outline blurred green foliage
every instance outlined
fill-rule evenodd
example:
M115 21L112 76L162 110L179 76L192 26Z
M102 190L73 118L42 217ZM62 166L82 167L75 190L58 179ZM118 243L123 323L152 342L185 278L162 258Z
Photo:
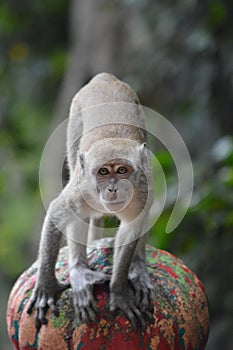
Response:
M191 204L181 224L170 234L165 234L165 228L175 202L169 202L161 216L152 229L150 237L150 242L160 248L169 250L183 259L189 267L195 271L204 283L210 301L211 319L211 336L209 349L218 349L222 338L227 346L223 348L230 349L227 345L232 344L232 331L233 298L232 287L233 265L232 261L233 257L233 137L226 136L220 138L213 146L208 154L202 158L198 159L193 162L194 173L195 177L194 182L195 184ZM169 170L166 174L166 168L169 169L169 164L164 168L168 182L176 184L177 180ZM168 162L173 163L164 153L164 155Z
M61 80L66 62L66 51L64 45L67 33L67 2L63 0L42 3L35 1L24 1L20 3L13 1L4 2L0 4L0 40L1 44L0 57L0 159L1 166L0 181L0 261L1 271L6 275L14 278L27 267L30 248L29 237L35 230L34 226L38 219L38 214L42 207L38 184L38 172L41 154L48 134L48 128L51 118L52 110L56 96L57 87Z
M167 222L175 202L170 200L168 205L165 205L165 209L161 216L152 229L152 243L162 249L174 249L181 254L187 253L192 248L201 244L205 239L209 240L212 236L213 240L216 235L222 234L229 238L229 243L228 248L233 250L233 242L231 238L233 223L233 197L232 193L233 183L233 137L226 136L219 139L213 146L209 153L202 159L198 159L193 162L194 176L194 189L191 203L183 222L170 234L165 234ZM177 178L174 173L173 161L167 151L161 151L155 156L162 166L169 187L176 187L177 182ZM189 233L186 235L180 234L185 231ZM182 242L179 237L182 236Z

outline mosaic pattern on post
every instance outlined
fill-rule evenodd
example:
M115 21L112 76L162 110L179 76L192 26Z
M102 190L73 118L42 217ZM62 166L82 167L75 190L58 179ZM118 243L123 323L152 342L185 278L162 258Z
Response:
M148 324L145 332L132 330L130 323L121 311L116 314L110 313L108 307L109 289L107 284L96 286L94 292L98 307L98 322L88 324L76 324L72 301L72 294L70 289L65 290L58 302L60 313L58 318L48 313L49 319L48 326L43 326L38 334L34 324L34 315L29 316L26 312L28 301L35 283L37 271L37 261L21 275L15 284L11 292L8 303L7 319L8 331L11 342L16 350L54 350L91 350L95 349L108 350L136 349L141 350L204 350L208 335L209 313L207 299L203 286L195 274L186 267L181 260L167 252L159 250L147 245L146 255L148 269L155 287L154 314L154 324ZM112 248L106 248L89 249L89 262L92 269L102 270L112 265ZM69 282L69 276L67 254L67 247L61 249L56 266L56 272L59 280Z

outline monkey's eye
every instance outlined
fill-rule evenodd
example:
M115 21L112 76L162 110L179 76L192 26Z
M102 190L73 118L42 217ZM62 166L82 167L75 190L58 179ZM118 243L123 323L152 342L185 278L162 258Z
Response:
M102 176L109 174L109 172L107 168L100 168L98 172L98 175L104 175Z
M117 169L117 173L122 175L127 173L128 169L124 166L121 166Z

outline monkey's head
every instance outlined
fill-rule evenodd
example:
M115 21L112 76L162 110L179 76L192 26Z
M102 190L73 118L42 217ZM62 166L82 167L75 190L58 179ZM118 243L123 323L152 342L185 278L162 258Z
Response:
M80 153L79 157L81 166L81 173L80 178L85 180L86 187L92 192L92 198L94 190L96 199L104 208L109 213L113 213L120 212L129 205L134 196L142 177L146 178L146 174L148 167L148 151L144 142L142 145L135 141L119 138L104 139L93 144L89 151L84 153Z

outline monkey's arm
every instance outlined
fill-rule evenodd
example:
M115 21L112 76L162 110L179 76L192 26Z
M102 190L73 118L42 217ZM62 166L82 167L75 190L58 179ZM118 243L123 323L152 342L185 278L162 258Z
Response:
M110 285L110 289L111 293L110 298L110 308L113 312L117 308L119 308L126 313L134 329L136 328L136 321L139 321L144 330L146 326L145 317L151 317L150 305L152 298L152 289L153 289L145 264L145 237L140 237L142 230L143 224L130 225L122 225L117 233L116 246L114 254L114 258L113 273ZM125 244L131 236L132 242L127 244Z
M86 253L86 245L88 230L88 223L79 217L77 217L75 221L68 225L68 230L67 235L68 241L70 273L70 279L73 295L73 299L77 320L80 322L84 322L95 321L96 317L96 305L93 294L93 288L94 284L103 283L111 278L109 276L101 272L93 271L89 268Z
M136 302L136 304L140 309L144 313L151 317L153 316L153 309L152 311L154 296L154 288L151 282L149 274L147 270L145 253L146 234L143 235L138 241L135 253L129 270L129 274L128 278L134 290Z
M110 310L113 311L119 307L127 316L131 322L134 329L136 329L136 320L142 320L143 326L145 326L140 309L138 307L135 301L133 289L132 289L128 279L128 275L130 267L136 248L138 239L132 240L132 242L127 242L126 238L133 235L132 229L131 225L123 225L122 222L116 236L114 254L113 271L111 280L110 285Z
M36 312L35 316L36 322L36 327L40 330L41 325L47 323L46 314L49 307L51 308L52 312L57 313L56 305L55 305L58 293L68 287L68 286L58 282L55 275L55 265L59 250L61 237L66 215L64 201L61 196L60 196L51 203L43 225L39 251L39 265L36 283L31 297L29 303L27 311L30 314L35 306Z

